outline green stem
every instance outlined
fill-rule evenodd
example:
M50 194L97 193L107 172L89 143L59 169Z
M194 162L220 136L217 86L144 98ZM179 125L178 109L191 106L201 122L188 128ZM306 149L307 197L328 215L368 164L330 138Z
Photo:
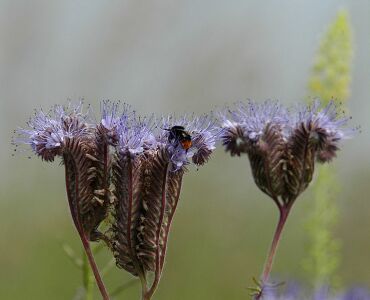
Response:
M94 284L93 275L86 255L84 251L83 254L83 283L85 291L85 299L88 300L93 300L93 290Z

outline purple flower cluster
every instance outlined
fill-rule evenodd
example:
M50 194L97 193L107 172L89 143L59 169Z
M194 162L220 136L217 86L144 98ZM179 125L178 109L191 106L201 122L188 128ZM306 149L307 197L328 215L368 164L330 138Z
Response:
M266 300L323 300L370 300L370 291L364 288L360 287L354 287L347 290L343 292L334 293L330 293L329 288L325 288L323 287L316 291L312 293L307 290L296 284L291 284L281 293L277 292L276 289L266 290L261 299Z
M305 299L302 295L296 295L286 294L281 297L276 296L273 292L269 297L269 278L278 244L292 206L297 198L308 186L312 179L316 162L322 163L331 161L335 157L338 150L340 141L352 135L354 130L345 128L349 119L341 114L335 104L331 102L321 110L319 101L315 101L311 106L300 106L290 109L283 107L278 101L267 101L260 103L250 102L237 104L235 109L221 114L222 128L221 140L226 149L232 156L244 154L248 155L252 172L256 185L274 201L279 210L279 219L273 239L261 277L261 281L254 290L254 299L268 299L272 300L283 299Z
M90 261L94 261L87 241L103 240L112 251L115 258L117 266L142 279L144 299L149 299L156 289L163 269L169 231L180 195L183 174L188 164L202 165L207 162L214 149L220 130L211 116L185 116L177 119L173 115L159 118L138 116L128 105L103 100L101 107L101 116L98 121L94 121L90 110L84 113L82 103L69 107L56 106L47 114L40 110L31 118L26 129L18 129L18 136L13 143L30 145L33 152L44 160L53 161L56 156L60 156L65 166L67 194L73 221L80 236ZM105 232L100 232L100 225L103 220L110 220L110 229ZM146 280L148 272L154 272L154 280L149 288ZM98 282L100 277L95 272Z
M223 130L222 139L227 151L230 151L232 155L246 153L251 150L251 147L260 141L268 127L279 127L282 138L288 143L293 137L297 129L303 128L310 133L309 137L317 143L318 154L317 158L324 162L329 161L334 157L338 142L353 135L354 130L346 127L347 123L350 118L340 114L337 107L332 100L327 106L322 109L320 107L320 101L316 101L311 105L307 106L303 105L288 109L276 101L267 101L260 103L249 101L246 103L238 103L235 110L229 110L221 115Z
M15 145L22 144L30 145L33 152L44 160L49 161L53 161L56 155L61 155L63 146L66 138L80 137L89 135L92 128L89 123L90 119L90 110L83 114L83 103L81 102L74 106L70 103L66 106L55 105L47 114L42 110L36 111L27 123L28 128L21 128L17 130L18 136L13 142Z
M331 102L324 108L320 110L320 102L316 101L311 105L288 109L275 101L268 101L261 103L249 101L247 104L239 103L234 110L230 110L221 115L223 131L221 137L223 144L228 152L232 155L248 154L255 180L260 189L274 199L280 198L283 203L293 201L308 185L312 178L315 161L322 163L331 161L336 155L340 141L352 135L355 130L346 128L347 123L349 119L341 114L335 104Z
M74 106L70 103L67 107L57 105L47 113L42 110L36 111L33 117L27 122L28 128L17 129L18 137L14 139L14 144L29 144L34 153L47 161L52 161L58 155L62 155L65 138L82 138L91 139L97 126L104 128L111 146L117 147L117 151L122 152L129 151L133 156L139 155L146 151L153 150L159 147L163 147L167 149L175 170L187 165L192 162L197 165L203 165L209 158L215 147L220 131L217 127L213 118L209 115L197 116L193 115L176 118L172 115L166 117L162 117L157 120L153 117L140 117L133 111L129 105L123 104L121 113L119 103L103 101L101 105L101 117L99 121L94 123L90 108L87 112L83 112L83 103L81 102ZM169 129L175 125L184 127L192 138L192 146L188 149L183 149L178 141L169 140Z
M212 115L207 115L197 116L193 115L189 116L182 116L181 118L177 118L173 115L168 115L170 116L160 118L157 125L156 140L157 143L167 148L174 166L177 169L187 165L192 161L195 165L202 165L207 162L211 154L214 150L220 134L220 129L216 126L215 121ZM183 126L188 131L192 138L192 144L191 148L186 150L182 148L180 144L175 141L169 141L169 131L164 129L169 129L174 126Z

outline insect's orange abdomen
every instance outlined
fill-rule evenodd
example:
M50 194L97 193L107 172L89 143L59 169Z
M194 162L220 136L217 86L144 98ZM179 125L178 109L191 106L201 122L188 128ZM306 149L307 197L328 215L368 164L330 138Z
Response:
M192 141L190 140L183 140L182 139L181 144L183 148L183 149L188 150L192 145Z

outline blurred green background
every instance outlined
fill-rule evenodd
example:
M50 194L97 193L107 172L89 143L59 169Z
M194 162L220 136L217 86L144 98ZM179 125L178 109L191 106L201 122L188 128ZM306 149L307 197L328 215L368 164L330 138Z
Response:
M99 111L99 101L103 99L120 100L130 103L141 113L193 112L202 113L248 98L257 100L278 99L289 105L306 99L310 73L321 38L341 7L348 11L353 33L353 61L351 76L350 96L346 105L353 118L352 125L361 125L362 133L344 143L338 158L333 162L339 187L335 206L339 213L332 235L341 242L341 263L337 270L343 287L361 283L370 288L370 189L369 154L370 100L370 1L209 1L6 1L0 0L0 136L3 146L0 151L0 299L72 299L82 283L82 275L65 254L62 245L66 242L79 254L80 244L70 218L64 188L63 169L57 164L42 163L38 158L27 159L28 152L12 157L11 135L14 129L24 124L35 108L48 108L54 104L83 97ZM154 299L246 299L252 276L260 275L277 217L277 211L272 201L254 186L247 158L231 158L219 148L209 163L198 170L193 169L186 175L181 199L172 229L164 275ZM315 181L296 203L282 240L273 271L278 278L312 281L302 264L309 255L310 238L305 225L312 209ZM114 269L104 278L109 290L113 290L122 283L130 281L131 277L123 271ZM138 284L129 288L115 299L139 299ZM103 267L110 259L107 251L98 254L98 263Z

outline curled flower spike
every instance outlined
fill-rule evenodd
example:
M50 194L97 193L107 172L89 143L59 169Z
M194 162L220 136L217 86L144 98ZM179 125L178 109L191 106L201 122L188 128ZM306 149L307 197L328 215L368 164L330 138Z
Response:
M60 156L65 166L65 173L67 196L72 218L83 245L101 293L104 300L109 298L99 273L88 241L98 239L103 235L97 229L100 223L106 216L108 203L105 191L105 186L100 186L101 182L98 178L98 174L103 173L98 154L100 145L95 134L95 125L91 123L90 112L83 113L83 103L81 102L76 105L69 103L68 107L56 106L46 115L42 110L36 112L27 124L29 128L18 130L19 138L13 142L30 145L34 153L47 161L53 161L56 156Z
M314 102L311 106L304 106L289 110L285 108L277 102L269 101L260 104L249 101L247 104L239 103L235 110L229 110L221 115L222 121L222 130L221 139L225 148L232 155L248 154L252 172L256 185L265 193L270 196L279 208L280 216L266 263L262 276L262 285L266 286L272 266L273 260L283 228L293 204L296 199L308 186L312 179L316 161L322 163L331 161L336 155L341 140L352 135L353 130L345 128L349 119L341 115L333 101L321 110L319 101ZM257 295L255 299L260 299L261 295Z
M47 115L41 110L36 112L27 124L29 128L18 130L19 138L14 141L17 143L22 143L30 145L33 152L44 160L49 161L53 161L57 155L61 157L66 168L67 192L73 220L74 220L76 227L80 232L84 231L89 239L93 240L97 228L105 215L100 212L103 206L106 212L106 206L99 196L100 187L93 178L100 167L101 166L94 166L96 159L96 150L100 148L94 143L94 125L90 123L91 121L90 111L83 112L83 103L80 102L74 106L71 102L67 107L56 105Z
M289 111L276 102L267 101L261 104L250 102L243 104L239 104L236 110L222 115L223 121L222 127L223 131L221 137L223 144L228 152L232 155L248 154L255 181L259 188L282 205L295 200L305 189L312 179L315 160L321 163L330 161L336 154L339 142L350 135L350 130L345 128L349 118L339 116L334 102L330 102L323 110L319 110L319 101L310 106L301 108L296 111Z
M209 158L214 149L218 130L210 117L184 117L178 120L171 116L161 119L157 124L153 123L152 118L139 119L133 113L130 118L123 117L117 128L119 139L113 165L114 207L114 221L112 225L112 248L118 266L123 268L141 279L143 286L143 299L150 299L154 293L159 282L163 269L169 231L178 202L182 183L182 178L187 166L192 161L197 165L203 165ZM149 288L146 277L150 272L154 273L154 280Z

